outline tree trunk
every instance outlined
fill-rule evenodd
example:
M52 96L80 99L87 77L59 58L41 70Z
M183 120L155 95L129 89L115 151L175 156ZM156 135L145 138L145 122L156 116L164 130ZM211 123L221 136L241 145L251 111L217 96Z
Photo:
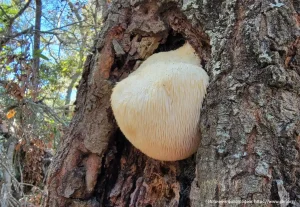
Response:
M174 1L133 1L117 0L111 5L93 55L87 58L78 91L75 114L68 132L65 136L51 168L48 181L48 196L44 206L208 206L212 204L216 206L233 206L228 202L235 202L235 206L246 206L244 202L253 203L273 201L279 204L259 204L263 206L287 206L289 201L296 205L300 205L300 167L299 163L300 137L300 95L299 40L298 36L300 3L295 1L203 1L178 3ZM200 123L202 134L202 139L197 155L185 160L176 162L161 162L148 158L133 147L124 137L115 123L110 106L110 97L114 82L126 77L138 64L140 59L145 59L155 51L174 49L183 38L187 40L195 47L210 78L210 86L203 106Z
M35 23L34 39L33 52L33 56L32 75L32 84L33 96L33 100L37 101L36 100L38 96L39 90L39 74L40 58L41 54L40 47L40 34L41 26L42 6L42 0L36 0L36 4Z
M74 86L81 74L81 73L77 71L82 71L82 70L84 63L84 55L86 51L87 44L88 38L88 34L90 34L84 30L86 30L84 26L83 25L82 19L79 13L78 9L80 8L76 9L71 1L67 1L70 8L73 13L74 15L75 13L76 18L79 23L79 27L81 40L81 44L79 46L79 56L78 61L79 59L78 66L75 70L74 73L71 78L71 82L67 88L65 103L65 104L67 107L64 113L65 116L68 116L70 111L70 107L67 105L69 105L71 101L71 97Z
M66 108L64 112L64 116L68 117L68 116L70 112L70 106L69 106L71 102L71 98L74 86L76 83L81 74L80 72L74 72L76 73L71 76L71 81L67 88L66 94L65 103ZM82 64L81 69L83 65L83 64L82 62ZM83 62L85 61L81 61Z

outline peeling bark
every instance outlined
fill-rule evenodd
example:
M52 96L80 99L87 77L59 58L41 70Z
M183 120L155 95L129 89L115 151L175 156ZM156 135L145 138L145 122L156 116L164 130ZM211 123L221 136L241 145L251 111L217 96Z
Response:
M45 206L209 206L208 200L245 200L253 202L257 200L292 200L299 203L300 190L299 186L300 100L299 40L298 36L299 24L299 5L293 1L274 2L270 1L190 1L186 2L168 1L130 1L120 0L114 2L111 6L94 52L86 61L76 100L75 114L68 132L65 136L51 168L48 181L48 196ZM210 75L210 84L201 115L202 140L196 157L176 162L162 162L151 159L142 154L131 145L117 128L110 106L110 97L114 82L123 79L146 58L154 52L173 49L182 38L189 40L200 56L204 67ZM212 205L230 206L231 204L224 203ZM180 38L173 33L180 33Z

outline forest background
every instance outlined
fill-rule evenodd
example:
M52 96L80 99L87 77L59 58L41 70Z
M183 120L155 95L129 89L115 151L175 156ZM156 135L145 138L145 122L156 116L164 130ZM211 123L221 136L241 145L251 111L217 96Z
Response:
M68 0L55 0L49 1L35 0L0 0L0 7L0 206L40 206L42 202L44 185L48 167L60 141L71 119L76 93L76 87L81 75L86 56L93 50L92 46L101 28L103 12L109 6L109 2L98 0L84 0L80 1Z

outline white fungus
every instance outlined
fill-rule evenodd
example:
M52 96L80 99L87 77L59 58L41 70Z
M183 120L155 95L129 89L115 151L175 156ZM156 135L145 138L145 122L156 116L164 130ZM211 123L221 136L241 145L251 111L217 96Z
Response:
M113 112L119 127L128 140L137 148L150 157L158 160L171 161L185 159L197 151L200 140L199 120L202 103L205 96L209 80L207 73L202 69L199 58L192 47L187 43L179 49L173 51L156 53L145 60L139 68L117 84L113 90L111 101Z

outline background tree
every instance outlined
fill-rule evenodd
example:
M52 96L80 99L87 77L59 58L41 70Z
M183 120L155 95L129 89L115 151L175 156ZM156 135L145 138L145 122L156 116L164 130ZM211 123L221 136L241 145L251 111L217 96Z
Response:
M37 100L38 93L39 87L38 89L39 81L39 76L40 56L40 34L41 28L42 8L42 1L40 0L36 0L35 2L36 6L35 13L35 21L33 45L33 57L32 74L33 96L33 100Z

